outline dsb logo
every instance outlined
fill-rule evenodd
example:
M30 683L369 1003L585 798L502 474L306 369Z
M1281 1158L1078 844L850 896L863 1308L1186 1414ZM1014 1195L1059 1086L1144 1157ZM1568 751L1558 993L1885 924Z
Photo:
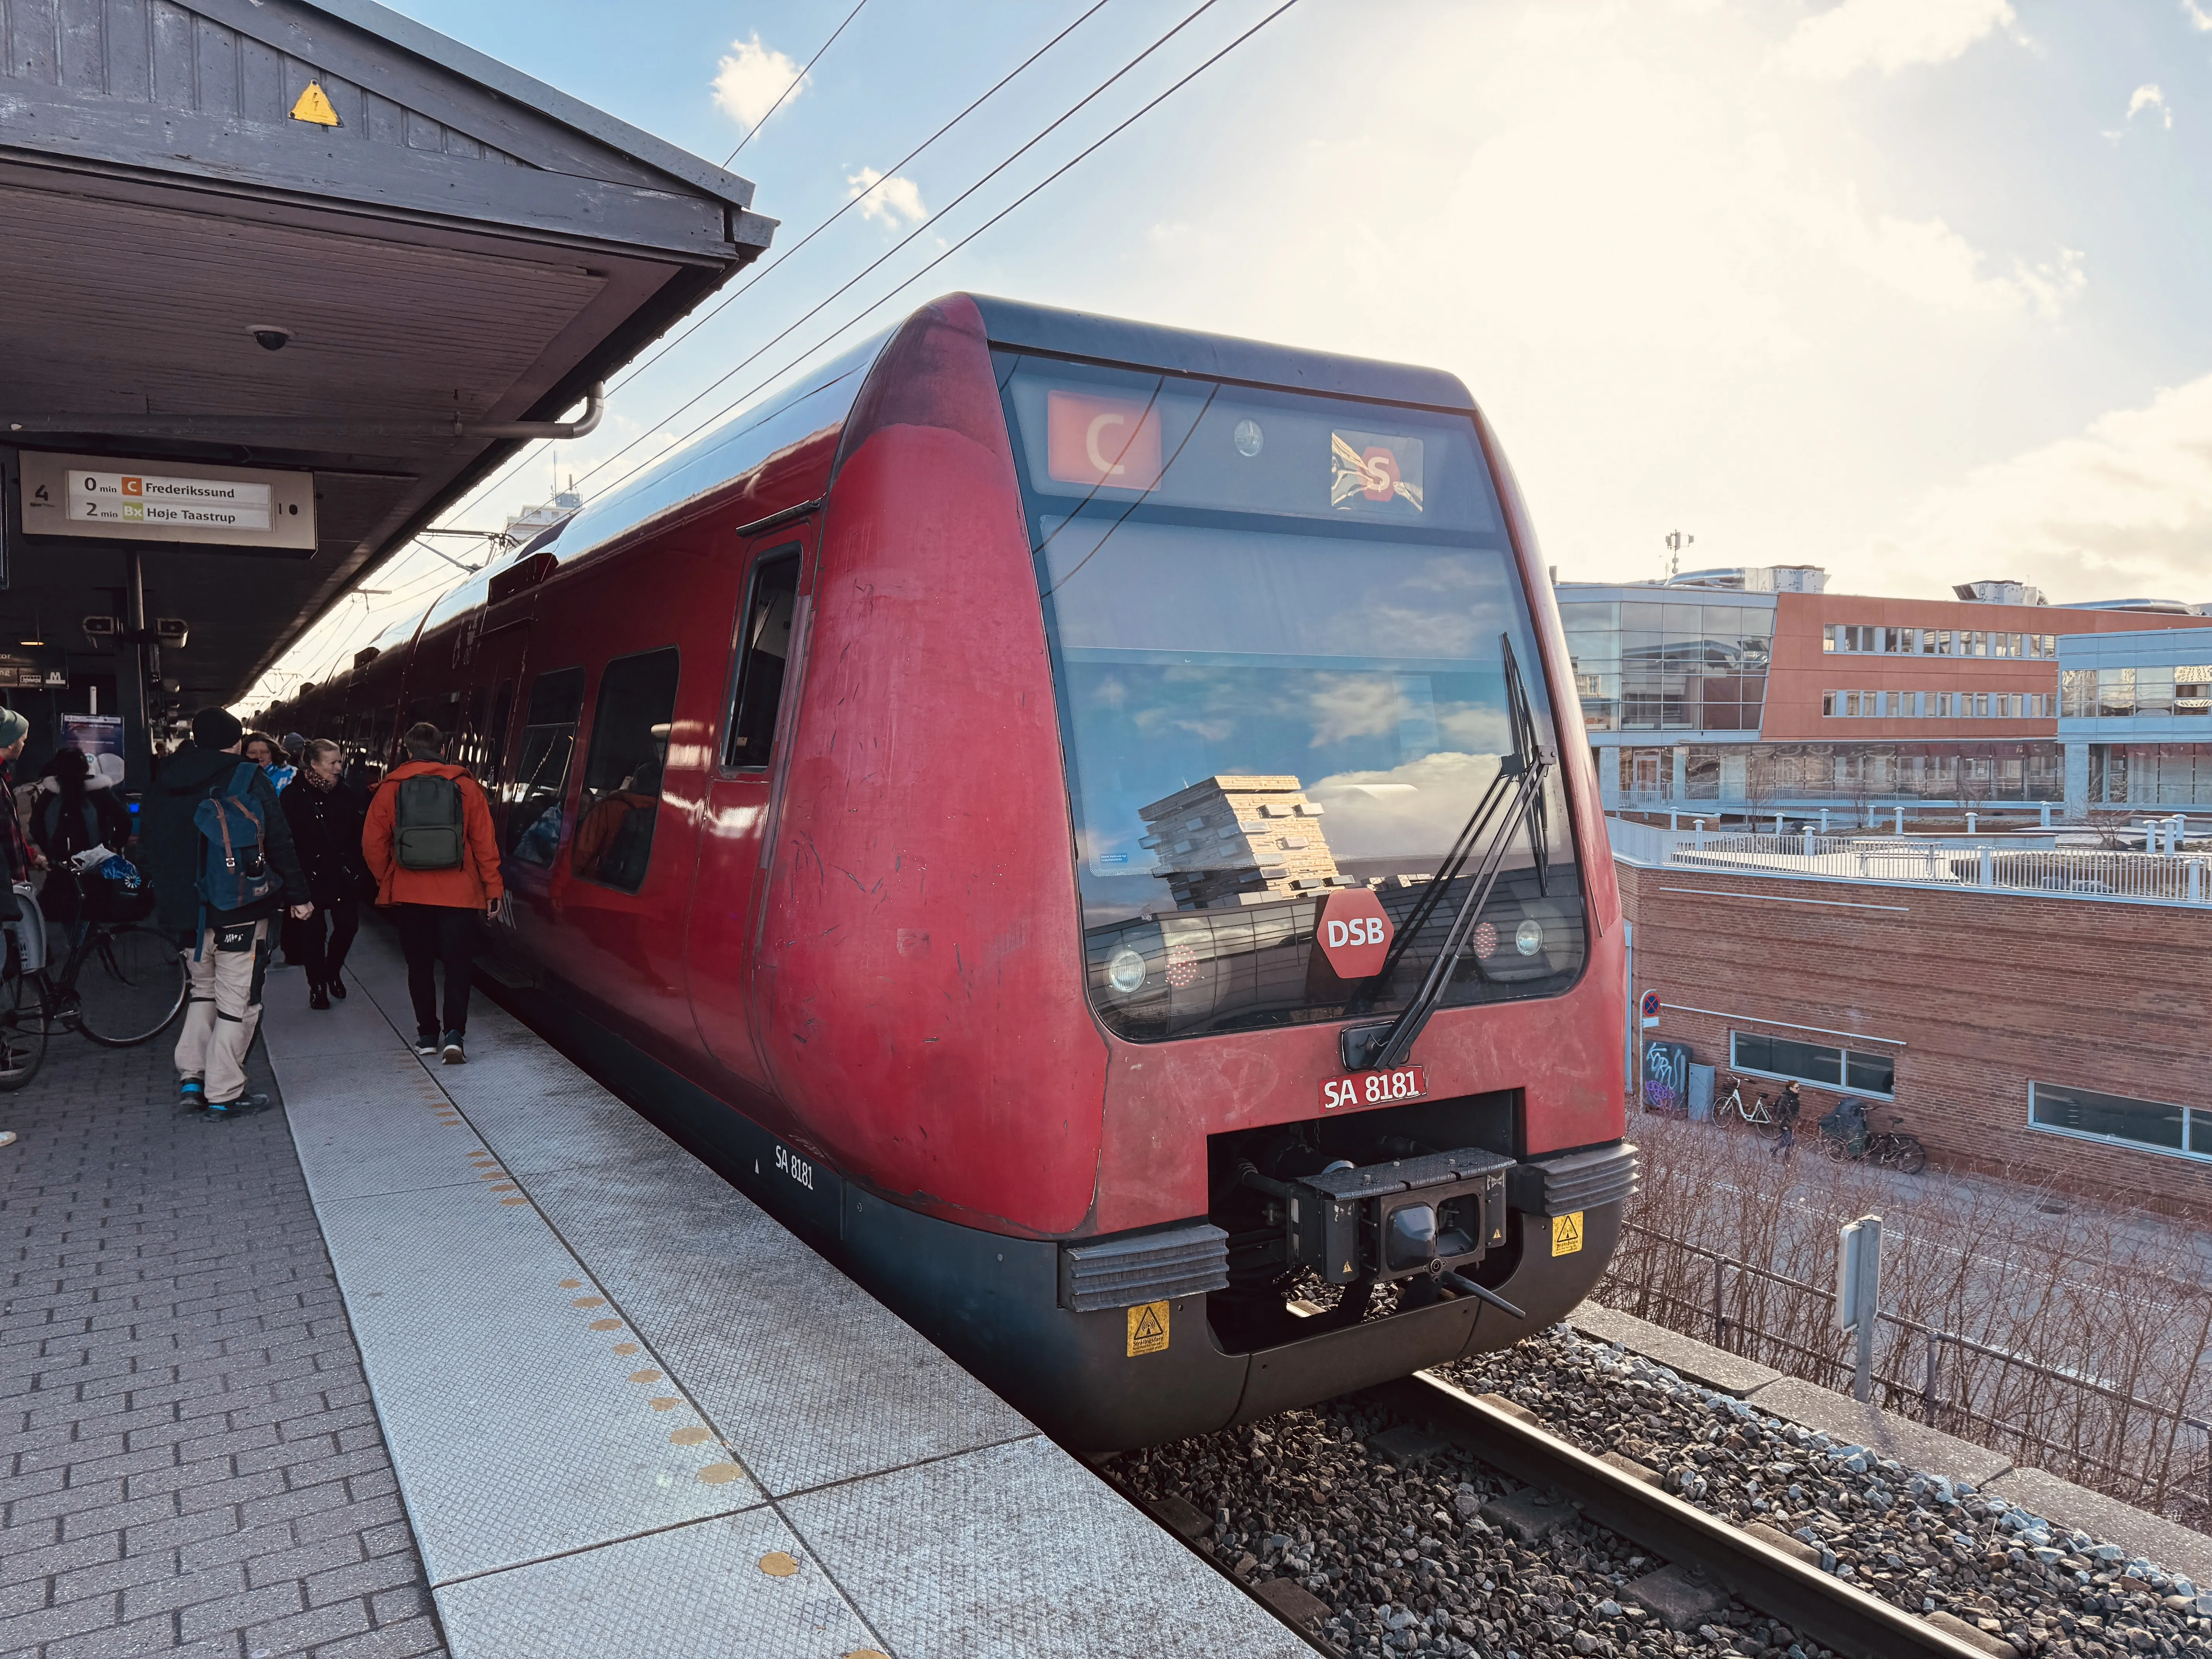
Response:
M1334 972L1346 981L1368 978L1382 970L1395 930L1378 896L1366 888L1334 891L1323 905L1316 927L1316 940Z

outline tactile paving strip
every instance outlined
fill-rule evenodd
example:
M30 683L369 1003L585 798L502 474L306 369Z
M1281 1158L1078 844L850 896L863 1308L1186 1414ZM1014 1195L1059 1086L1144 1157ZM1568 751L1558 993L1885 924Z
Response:
M1036 1433L1032 1425L925 1339L693 1158L672 1147L672 1154L538 1175L531 1182L536 1201L632 1315L768 1491L781 1494Z
M514 1656L518 1659L836 1659L876 1650L878 1643L821 1568L772 1511L763 1510L692 1525L446 1587L438 1597L449 1643L456 1653Z
M1095 1656L1235 1656L1237 1659L1291 1659L1313 1651L1063 1452L1040 1437L821 1490L784 1501L781 1509L858 1607L866 1608L899 1659L971 1659L982 1655L1021 1655L1023 1659L1095 1659Z

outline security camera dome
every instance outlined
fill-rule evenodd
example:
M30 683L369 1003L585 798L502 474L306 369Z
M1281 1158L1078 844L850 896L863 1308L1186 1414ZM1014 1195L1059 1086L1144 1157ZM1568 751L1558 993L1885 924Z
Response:
M247 329L254 339L263 349L272 352L281 350L293 336L290 330L270 325L252 325Z

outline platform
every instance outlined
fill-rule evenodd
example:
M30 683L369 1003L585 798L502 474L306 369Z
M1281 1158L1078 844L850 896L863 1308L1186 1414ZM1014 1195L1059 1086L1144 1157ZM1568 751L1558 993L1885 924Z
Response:
M295 975L273 982L263 1030L447 1644L459 1659L847 1656L1293 1655L1306 1645L766 1214L480 994L464 1066L425 1064L412 1053L403 969L384 931L369 929L355 954L355 995L327 1012L307 1010Z

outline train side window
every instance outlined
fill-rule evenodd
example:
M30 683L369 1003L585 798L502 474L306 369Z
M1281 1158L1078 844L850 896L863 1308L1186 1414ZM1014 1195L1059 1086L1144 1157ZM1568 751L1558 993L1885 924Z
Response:
M484 763L482 777L489 784L495 784L501 780L507 726L513 707L514 682L511 679L501 682L494 693L489 721L483 731Z
M507 819L507 854L520 861L550 867L562 835L562 808L586 678L581 666L540 673L532 684L514 784L507 793L510 801Z
M633 893L642 884L649 862L678 681L678 652L670 647L614 660L603 672L595 707L592 734L585 767L571 868L576 876Z
M465 765L481 780L485 775L483 763L485 751L483 726L485 696L484 688L478 684L468 691L459 721L459 728L464 737L450 757Z
M726 769L761 769L769 765L792 639L800 565L799 549L794 544L757 559L740 620L738 658L733 679L730 715L726 723L723 765Z

